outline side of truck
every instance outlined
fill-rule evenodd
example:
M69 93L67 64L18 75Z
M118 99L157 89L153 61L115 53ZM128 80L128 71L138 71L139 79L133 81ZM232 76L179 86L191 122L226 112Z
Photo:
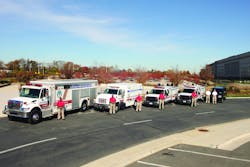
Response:
M16 117L28 119L30 123L34 124L40 122L42 118L51 117L55 114L57 114L57 108L56 104L61 96L65 104L65 111L68 111L78 109L84 111L88 109L88 107L92 106L97 94L97 88L98 84L97 80L68 79L64 80L43 80L31 81L26 85L22 86L20 92L20 96L10 99L5 107L3 113L7 114L9 119L11 120Z
M97 110L108 110L109 108L109 99L113 94L116 99L116 112L121 109L123 109L127 107L135 105L135 101L136 97L138 94L142 94L142 90L143 90L142 84L136 83L110 83L112 84L107 84L107 86L103 93L99 94L95 100L94 107Z
M143 101L143 105L145 106L149 106L158 107L159 105L159 96L161 92L163 92L165 96L165 104L176 100L178 93L179 90L178 87L170 86L157 86L152 89L151 90L150 92L145 95L145 100Z

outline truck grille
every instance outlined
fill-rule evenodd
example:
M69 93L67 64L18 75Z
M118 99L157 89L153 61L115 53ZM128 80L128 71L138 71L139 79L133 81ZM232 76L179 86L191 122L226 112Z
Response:
M159 101L158 100L158 98L154 97L146 97L146 101L155 102Z
M106 104L106 99L104 98L99 98L98 101L99 104Z
M181 95L180 98L180 99L185 100L190 100L191 98L191 96L185 96Z
M11 109L20 109L22 102L18 101L11 100L9 101L8 102L8 108Z

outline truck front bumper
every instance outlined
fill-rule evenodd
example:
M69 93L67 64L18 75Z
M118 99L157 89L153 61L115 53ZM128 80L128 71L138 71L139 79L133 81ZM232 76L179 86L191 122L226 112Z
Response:
M190 99L184 100L182 99L178 99L177 102L179 104L191 104L192 102L192 100Z
M159 105L159 103L157 102L144 101L143 104L145 106L158 107Z
M105 104L100 104L94 103L94 108L95 110L99 110L104 111L105 110L109 110L109 105Z
M18 110L4 110L3 113L8 115L9 116L17 117L22 118L29 118L29 116L30 114L26 112L22 112Z

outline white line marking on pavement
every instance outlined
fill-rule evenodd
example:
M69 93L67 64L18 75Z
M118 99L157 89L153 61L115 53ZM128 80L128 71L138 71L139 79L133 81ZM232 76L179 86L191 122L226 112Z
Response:
M151 163L142 161L137 161L137 163L138 163L150 166L161 167L169 167L171 166L166 166L164 165Z
M209 112L202 112L194 113L197 115L202 115L215 113L215 111L211 111Z
M4 154L12 151L26 147L37 144L50 141L58 139L56 138L51 138L49 139L41 140L39 141L26 144L12 148L6 150L0 151L0 154Z
M212 154L205 153L193 151L185 150L180 149L168 148L168 150L180 152L183 152L188 153L201 155L213 157L226 159L233 160L237 161L250 162L250 160L246 159L237 158L224 156Z
M141 120L143 121L139 121L126 123L122 124L126 126L127 125L138 124L147 122L151 122L153 120Z

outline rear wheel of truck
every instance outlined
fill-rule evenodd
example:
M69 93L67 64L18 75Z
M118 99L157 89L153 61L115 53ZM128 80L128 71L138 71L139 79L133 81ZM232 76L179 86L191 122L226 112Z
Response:
M42 117L41 112L39 110L35 109L31 111L29 119L29 123L32 124L36 124L40 122Z
M87 110L88 108L87 102L85 101L83 101L81 107L81 111L83 112Z

